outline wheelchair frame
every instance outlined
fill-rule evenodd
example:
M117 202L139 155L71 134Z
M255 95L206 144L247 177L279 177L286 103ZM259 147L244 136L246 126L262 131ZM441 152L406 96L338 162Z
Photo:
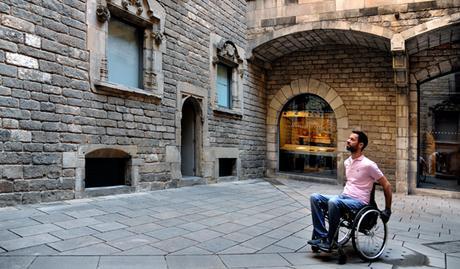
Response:
M364 261L373 261L379 258L382 254L386 246L387 238L387 226L381 217L381 212L378 208L375 202L375 183L371 193L370 203L357 211L349 211L343 212L334 238L338 240L332 243L332 248L337 248L339 255L339 264L343 264L346 263L347 258L342 248L352 239L353 248ZM321 251L325 251L316 246L311 246L312 251L316 253ZM366 246L362 240L366 238L370 240ZM328 217L327 212L323 212L326 220L328 223ZM377 235L382 233L381 238ZM373 239L377 236L377 240Z

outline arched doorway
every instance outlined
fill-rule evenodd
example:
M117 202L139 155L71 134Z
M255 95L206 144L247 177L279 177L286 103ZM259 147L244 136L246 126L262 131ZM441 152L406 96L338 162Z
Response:
M283 108L279 116L279 171L285 172L306 174L314 176L333 178L337 178L337 125L334 112L330 105L322 98L313 94L301 94L290 100Z
M188 97L185 101L182 108L181 131L181 172L183 177L199 176L200 172L201 148L201 122L200 105L196 99L192 97Z

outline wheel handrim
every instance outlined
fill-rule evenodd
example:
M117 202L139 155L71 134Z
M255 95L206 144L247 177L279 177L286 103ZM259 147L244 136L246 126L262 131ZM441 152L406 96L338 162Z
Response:
M386 225L380 217L380 212L374 208L363 213L355 227L354 234L354 240L356 245L356 249L365 259L372 260L378 258L382 254L384 250L386 245L387 229ZM376 217L376 224L372 228L368 229L364 229L360 228L365 224L366 216L368 219L371 218ZM375 214L377 216L372 216L371 214Z

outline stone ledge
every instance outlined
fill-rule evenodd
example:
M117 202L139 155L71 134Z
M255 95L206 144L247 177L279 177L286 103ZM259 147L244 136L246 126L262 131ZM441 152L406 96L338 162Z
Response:
M109 82L97 80L94 83L97 92L106 92L115 94L120 95L138 95L146 97L154 98L160 100L163 98L159 95L152 92L141 89L126 86Z
M242 112L230 109L228 109L220 107L216 107L212 110L214 110L214 113L221 114L238 118L242 118L243 117L243 113Z
M218 177L216 181L219 183L226 182L231 182L238 181L238 177L236 176L221 176L223 177Z
M180 187L198 185L203 185L207 184L207 182L205 178L196 176L184 176L186 177L182 177L177 183L177 186Z

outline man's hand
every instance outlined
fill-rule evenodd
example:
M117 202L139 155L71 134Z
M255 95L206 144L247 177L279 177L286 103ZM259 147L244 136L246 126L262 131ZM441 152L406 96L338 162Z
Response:
M387 208L381 212L381 217L383 222L386 223L389 221L391 214L391 209L389 208Z

